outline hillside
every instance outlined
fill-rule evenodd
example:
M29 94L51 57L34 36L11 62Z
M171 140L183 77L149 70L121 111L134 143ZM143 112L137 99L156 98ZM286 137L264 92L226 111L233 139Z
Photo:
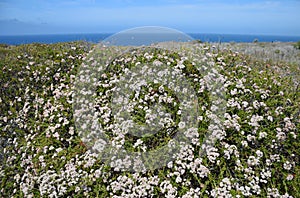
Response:
M174 51L161 48L142 48L136 49L99 47L85 42L71 42L52 44L31 44L15 46L0 45L0 52L0 181L0 197L180 197L296 197L300 197L300 133L300 87L299 83L300 69L300 50L295 49L291 43L225 43L221 44L195 43L174 45ZM112 144L99 150L97 142L101 135L91 134L90 130L103 131ZM87 122L91 108L96 112L96 120L101 128L93 128L93 123ZM173 142L175 146L171 153L164 154L165 150ZM139 134L140 130L149 125L149 133ZM168 87L164 82L165 78L176 85ZM135 127L126 126L125 119L135 124ZM119 148L126 150L127 154L120 154ZM141 83L144 76L149 76L145 82ZM89 93L89 89L96 91L94 95ZM129 89L131 85L141 86ZM122 53L114 57L116 51ZM140 80L133 81L132 76ZM162 151L153 154L153 150ZM122 102L128 106L122 107Z

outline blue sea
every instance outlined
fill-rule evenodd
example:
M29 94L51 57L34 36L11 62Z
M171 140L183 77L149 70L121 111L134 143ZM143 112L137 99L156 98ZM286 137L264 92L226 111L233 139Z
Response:
M81 40L90 42L94 43L98 43L113 35L109 33L100 33L96 34L57 34L49 35L26 35L4 36L0 36L0 43L12 45L16 45L32 43L44 43L48 44L62 42L78 41ZM196 33L187 34L194 39L200 40L204 42L253 42L256 38L260 42L295 42L300 41L300 36L281 36L255 35L221 34L212 34Z

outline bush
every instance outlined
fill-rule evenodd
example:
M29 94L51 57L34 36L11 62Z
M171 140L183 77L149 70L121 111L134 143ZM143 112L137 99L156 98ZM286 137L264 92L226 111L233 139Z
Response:
M300 50L300 41L298 41L298 42L294 44L294 46L295 48Z
M112 141L123 135L114 120L110 105L113 96L113 90L117 90L116 81L127 69L133 71L138 63L148 65L159 62L174 68L188 79L195 90L197 99L190 103L199 105L194 109L199 109L197 130L189 130L188 135L193 136L191 143L174 155L174 160L165 167L139 172L122 171L121 162L115 164L105 163L88 149L89 145L82 142L73 114L75 76L80 68L84 68L84 59L90 66L98 63L88 55L91 45L81 43L59 43L61 44L43 45L34 44L19 46L12 46L0 62L0 162L0 187L1 197L130 197L179 197L275 197L288 196L299 197L300 169L300 143L299 128L300 96L299 87L292 86L289 78L279 76L276 71L265 67L265 62L251 59L243 54L226 50L214 51L212 46L206 44L192 45L192 49L183 45L179 53L167 52L163 50L135 51L135 59L129 59L132 51L125 53L109 65L99 80L95 109L99 112L99 121ZM169 121L171 127L163 128L156 134L139 137L128 133L123 136L124 144L116 142L130 152L139 152L145 149L154 149L170 141L177 123L179 128L179 107L181 102L169 88L155 83L147 83L134 93L126 93L128 101L132 101L133 107L130 111L132 118L140 124L150 120L145 111L157 103L166 109L157 112L158 116L165 111L174 119L174 124ZM205 156L201 150L212 118L216 118L211 107L219 108L209 99L214 97L208 89L214 75L218 75L218 79L224 80L224 97L226 101L226 112L224 116L224 128L215 132L217 140L213 146L207 144ZM189 49L195 58L191 61L187 60ZM213 66L217 69L210 73L208 66ZM88 78L78 78L84 81ZM149 158L149 163L155 160Z

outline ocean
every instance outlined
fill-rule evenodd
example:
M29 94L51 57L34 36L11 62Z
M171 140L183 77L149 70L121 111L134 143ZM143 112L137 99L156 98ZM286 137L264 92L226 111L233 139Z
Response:
M52 34L46 35L26 35L4 36L0 36L0 43L4 44L15 45L25 44L32 43L44 43L48 44L62 42L78 41L81 40L90 42L94 43L98 43L114 34L106 33L99 33L97 34L56 34L50 35ZM260 42L295 42L300 41L300 36L286 36L252 35L225 34L215 34L193 33L187 34L193 38L193 39L200 40L204 42L252 42L257 39Z

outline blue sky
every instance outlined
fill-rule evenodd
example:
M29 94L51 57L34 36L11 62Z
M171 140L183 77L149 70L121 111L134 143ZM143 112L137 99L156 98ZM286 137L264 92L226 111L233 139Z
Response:
M74 33L114 33L126 29L141 26L162 26L176 29L188 33L248 34L285 35L291 35L300 36L300 0L277 0L272 1L258 0L184 0L0 0L0 35L41 34Z

